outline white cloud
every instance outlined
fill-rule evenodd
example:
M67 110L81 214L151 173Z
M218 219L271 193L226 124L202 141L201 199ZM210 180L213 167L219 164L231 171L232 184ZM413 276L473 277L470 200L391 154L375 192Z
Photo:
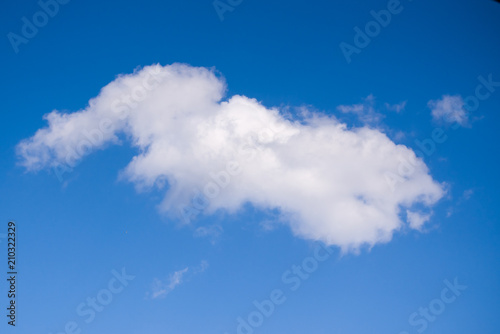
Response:
M411 209L416 204L430 207L444 195L443 187L433 180L425 164L407 146L395 144L381 131L367 127L348 129L346 125L331 117L312 112L304 114L300 120L287 119L276 109L267 108L254 99L238 95L222 101L226 88L224 80L208 69L176 64L164 67L155 65L118 78L103 88L85 109L69 114L54 111L45 116L49 125L18 145L18 153L24 166L30 171L52 166L58 175L67 172L85 155L110 143L118 143L118 134L124 134L139 151L120 175L145 190L167 183L165 198L159 207L162 211L177 215L186 205L208 215L220 209L232 214L248 202L259 208L277 210L281 213L280 220L286 222L296 235L349 249L389 241L394 233L405 224L401 217L401 208ZM406 178L392 190L386 179L388 173ZM411 161L415 164L411 174L400 170L400 161ZM191 201L195 193L205 193L205 201L201 205Z
M202 260L200 264L201 265L199 265L193 269L193 273L196 274L202 273L208 269L209 265L208 261Z
M424 214L417 212L413 212L409 210L407 210L407 220L408 218L410 228L415 229L421 231L424 224L430 220L431 216L430 214Z
M349 114L350 113L356 115L359 120L364 124L371 125L375 125L379 123L382 119L383 115L375 111L374 105L375 103L375 97L372 95L370 95L365 98L363 103L351 105L340 105L336 109L345 114Z
M184 274L188 272L189 268L187 267L183 269L175 272L170 275L166 281L162 281L156 278L154 280L152 286L152 290L150 294L151 299L163 298L174 289L183 282L183 278Z
M402 103L392 105L388 103L385 103L385 106L387 110L396 112L397 113L401 113L399 112L404 111L405 107L406 107L407 101L400 102Z
M194 236L197 237L205 238L209 238L211 243L214 244L219 237L222 233L223 232L223 228L221 226L217 225L213 225L209 226L203 226L197 227L194 231Z
M175 272L169 275L167 279L163 281L157 278L154 279L152 284L151 291L146 294L146 296L152 299L163 298L165 297L178 286L184 282L185 280L189 280L192 276L202 273L208 269L209 265L208 261L202 260L199 265L192 268L187 267L181 270Z
M474 193L474 189L468 189L463 192L462 197L465 200L469 200L472 196Z
M445 95L439 100L432 100L427 103L431 111L432 116L435 121L442 122L450 124L457 123L462 126L467 126L468 122L468 115L464 107L465 105L462 97L458 95L454 96Z

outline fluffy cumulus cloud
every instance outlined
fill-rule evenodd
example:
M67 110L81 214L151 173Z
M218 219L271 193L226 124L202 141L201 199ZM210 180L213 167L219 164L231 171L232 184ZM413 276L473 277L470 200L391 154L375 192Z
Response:
M461 96L457 95L456 96L444 95L441 99L437 100L433 100L429 101L428 105L431 110L433 120L440 122L451 124L458 124L462 126L468 126L468 115L465 109L465 104Z
M419 223L408 222L402 213L415 207L428 209L443 196L443 187L433 180L426 165L408 147L394 144L382 131L366 127L351 128L332 117L305 111L297 118L286 117L280 110L266 107L254 99L239 95L225 98L226 83L214 70L179 64L166 66L153 65L119 77L102 89L98 96L90 100L87 108L71 113L53 111L45 116L48 126L37 131L34 136L19 143L18 152L22 163L29 171L50 167L60 177L71 171L80 159L93 151L119 141L119 136L126 137L139 152L121 172L122 176L144 190L165 185L165 197L160 205L160 209L188 221L194 220L197 214L210 214L219 209L233 214L247 202L258 208L275 210L280 213L280 223L287 223L295 234L304 238L318 240L347 249L389 241L394 232L406 226L420 228ZM404 182L391 183L387 175L395 175ZM411 168L402 168L403 161L412 163ZM371 108L371 100L363 105Z
M410 227L417 230L421 230L424 224L431 218L431 214L422 214L418 212L413 212L409 210L407 210L407 219L410 225Z

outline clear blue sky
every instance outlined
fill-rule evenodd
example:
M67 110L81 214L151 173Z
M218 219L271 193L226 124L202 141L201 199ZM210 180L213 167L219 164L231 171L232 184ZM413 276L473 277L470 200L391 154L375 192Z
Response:
M6 325L7 285L2 270L1 333L63 333L68 325L67 333L128 333L238 334L239 316L247 321L256 308L253 302L270 298L272 290L281 290L285 299L257 329L248 324L255 333L325 334L346 333L497 333L500 329L500 226L498 160L500 89L497 84L475 110L464 116L444 102L455 96L459 102L476 95L480 76L500 83L500 4L490 0L472 1L401 0L399 13L347 62L339 45L344 42L354 46L355 28L374 20L370 12L388 9L388 1L234 1L221 20L211 1L75 1L59 5L59 11L15 52L7 34L22 35L23 17L30 19L42 9L36 0L4 1L1 15L1 96L0 233L5 233L9 219L18 223L18 291L17 328ZM42 116L54 110L69 113L87 108L88 102L120 74L132 73L136 68L156 64L166 65L176 63L215 69L228 85L224 100L238 94L255 99L266 108L290 106L292 120L301 118L297 110L303 106L346 123L348 128L361 127L363 114L377 118L369 123L393 141L418 151L417 141L428 140L438 126L448 138L423 158L431 178L444 189L438 201L425 209L431 216L421 229L397 228L390 240L344 253L332 242L333 253L293 292L289 269L304 262L325 239L294 231L287 216L279 216L272 204L248 201L236 211L220 209L213 214L201 212L187 227L160 208L167 189L138 190L135 183L119 176L138 152L129 135L119 135L122 145L107 145L87 156L60 182L50 167L31 172L21 165L18 144L49 124ZM97 296L113 300L91 319L77 310L80 305ZM442 302L454 293L441 294L456 279L467 287L450 303ZM123 269L134 277L117 293L110 293L110 281L117 290L121 283L113 278ZM420 308L446 308L427 321ZM365 104L360 115L337 107ZM452 128L445 117L461 117L458 128ZM6 241L0 237L1 261L6 261ZM430 101L443 101L442 116ZM203 236L199 227L208 227L211 234ZM403 106L399 113L384 104Z

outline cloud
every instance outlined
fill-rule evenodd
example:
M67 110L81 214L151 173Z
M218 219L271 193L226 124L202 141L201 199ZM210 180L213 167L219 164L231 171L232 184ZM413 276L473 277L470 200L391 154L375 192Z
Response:
M457 123L462 126L468 126L468 115L464 107L465 104L461 96L458 95L454 96L444 95L440 100L432 100L428 102L428 105L431 110L433 120L444 123L451 124Z
M151 291L147 293L147 297L153 299L164 298L172 291L186 280L188 280L195 275L202 273L209 267L208 261L202 260L199 265L191 269L188 267L170 274L167 279L163 281L157 278L154 279L152 284Z
M383 119L383 115L375 111L374 107L375 101L375 97L371 94L365 98L363 103L351 105L340 105L336 109L345 114L353 114L364 124L371 125L375 125L379 123Z
M397 113L401 113L399 112L404 111L405 107L406 107L407 101L400 102L402 103L392 105L388 103L385 103L385 106L387 110L396 112Z
M465 200L469 200L472 196L474 193L474 189L468 189L463 192L462 197Z
M208 261L202 260L198 266L193 269L193 273L196 274L202 273L208 269L209 265Z
M213 225L209 226L201 226L196 228L193 235L196 237L203 238L208 238L212 244L214 244L222 233L223 232L223 228L221 226L217 225Z
M134 184L140 190L164 187L165 196L159 207L162 212L183 217L189 223L199 214L211 214L219 210L229 213L235 213L249 203L258 209L279 211L280 222L287 224L297 236L339 246L346 250L389 241L394 233L409 222L403 220L401 210L418 206L428 210L444 195L443 187L432 178L426 165L411 149L403 145L397 145L379 130L366 127L350 128L333 117L307 111L294 119L286 117L279 109L266 107L254 99L239 95L225 99L226 82L212 69L173 64L168 66L153 65L119 77L102 89L98 96L90 100L87 108L68 114L54 111L44 116L49 125L37 131L34 136L19 143L17 149L21 164L29 170L51 168L60 177L72 170L81 159L90 153L126 138L139 152L119 175ZM386 175L398 175L406 180L391 187ZM348 108L342 105L338 110L359 113L367 106ZM412 172L401 171L401 161L412 161ZM369 96L366 101L369 110L374 98Z
M409 210L407 210L407 220L408 218L410 228L415 229L421 231L424 224L430 220L431 216L430 214L422 214L418 212L413 212Z
M189 268L187 267L183 269L175 272L170 275L166 281L162 281L156 278L154 280L152 286L152 290L150 294L151 299L163 298L174 289L183 282L183 278L184 274L188 272Z

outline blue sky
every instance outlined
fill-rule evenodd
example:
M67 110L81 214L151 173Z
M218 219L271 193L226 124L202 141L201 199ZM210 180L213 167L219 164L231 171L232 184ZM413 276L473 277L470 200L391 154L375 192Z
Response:
M18 222L18 288L16 329L8 325L5 315L8 300L3 292L1 333L319 333L493 333L499 331L499 223L498 132L500 100L500 48L498 40L500 5L492 1L448 1L402 0L398 7L393 1L340 1L311 3L295 1L221 1L232 9L219 14L212 1L63 2L31 38L23 37L24 16L31 22L42 9L38 2L5 1L1 15L2 84L0 203L4 234L9 220ZM193 209L193 197L214 179L211 174L230 175L230 180L186 221L179 214L181 208ZM355 44L356 26L364 30L380 11L393 10L390 22L378 30L363 47ZM68 150L82 143L83 130L99 138L60 178L54 171L67 161ZM250 142L256 154L241 160L234 151ZM146 95L124 106L123 98L137 87ZM358 48L348 62L341 48L342 42ZM243 171L231 174L227 163L236 160ZM120 101L124 119L116 117L112 104ZM102 131L103 121L109 121L114 131ZM411 161L417 161L410 172L401 172ZM2 253L6 255L6 240L0 235ZM26 40L12 44L12 33ZM310 274L292 269L305 265ZM260 312L254 302L269 308ZM0 288L8 291L5 279Z

